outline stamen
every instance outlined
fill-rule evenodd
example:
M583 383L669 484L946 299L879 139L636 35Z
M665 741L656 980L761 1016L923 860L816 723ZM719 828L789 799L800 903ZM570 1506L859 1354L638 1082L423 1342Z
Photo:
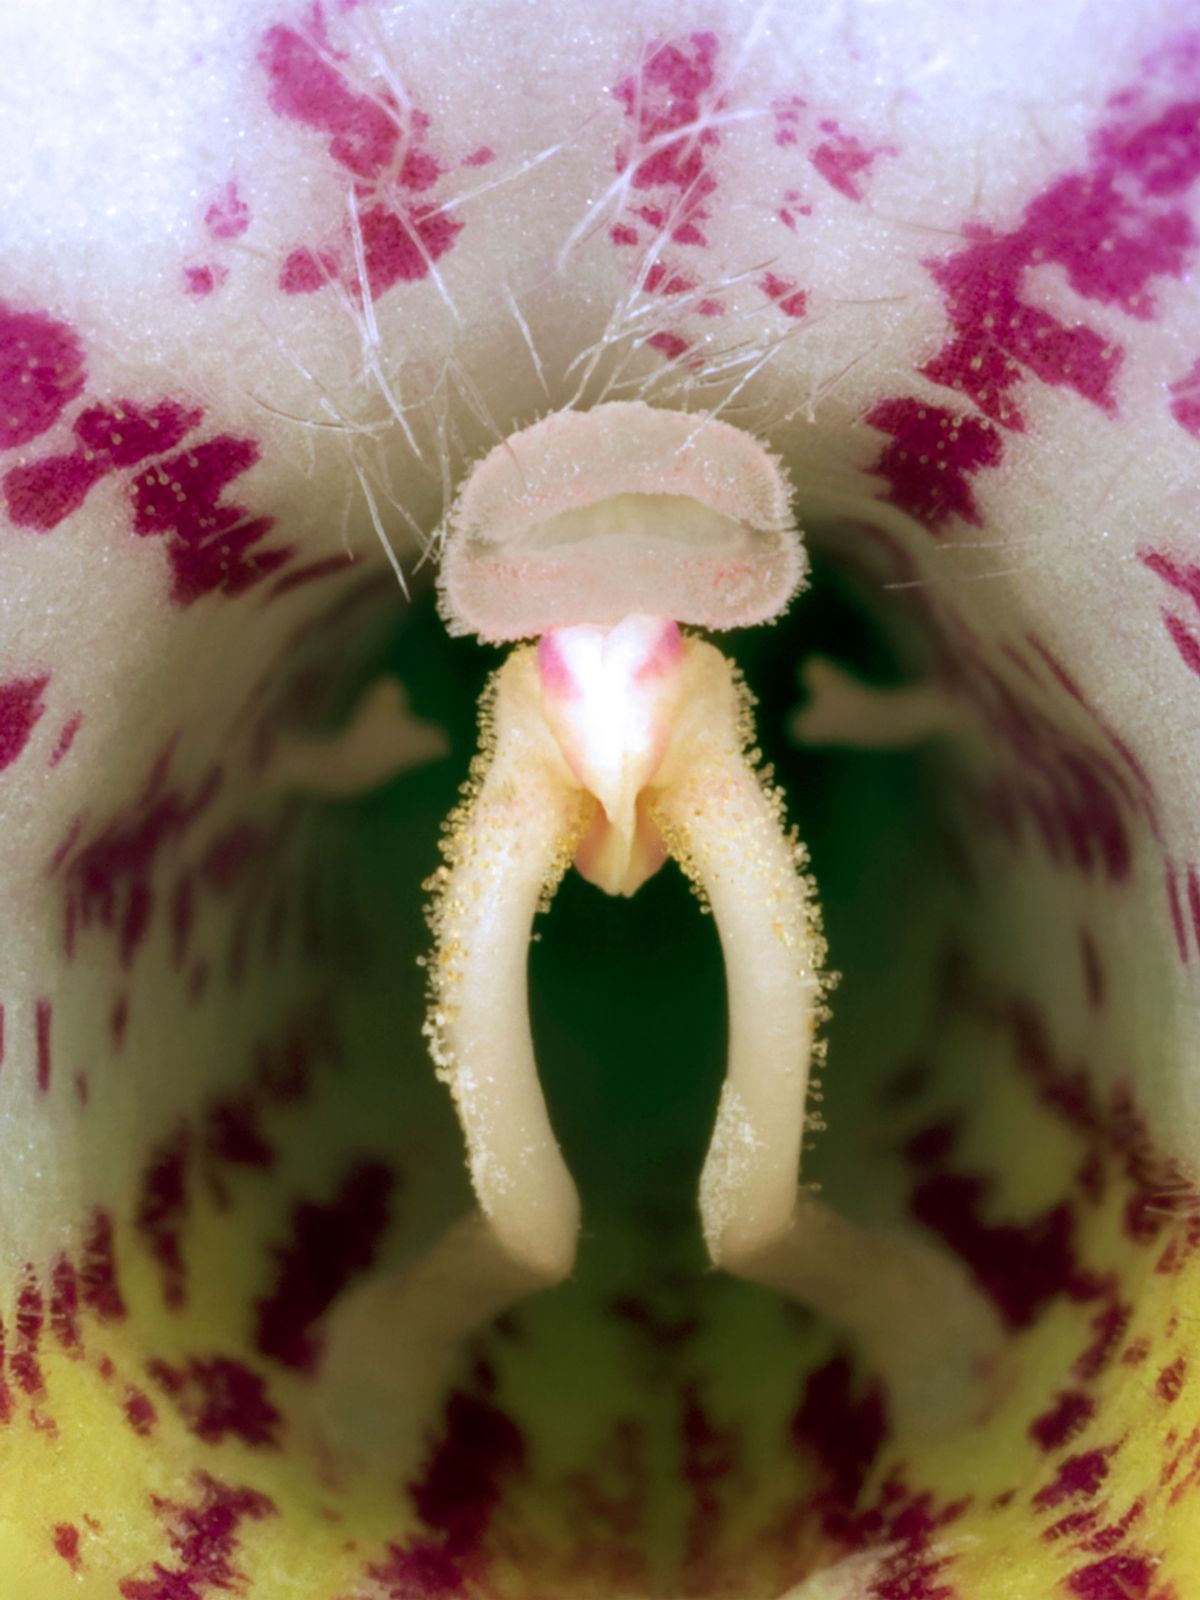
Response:
M445 862L427 883L434 896L429 915L436 945L428 966L430 1009L425 1028L438 1075L451 1089L466 1139L472 1182L481 1207L511 1257L552 1282L568 1274L574 1260L579 1201L551 1129L534 1059L527 1004L526 965L534 915L548 900L567 867L594 805L576 783L542 715L535 652L524 648L514 653L493 680L481 710L482 744L463 801L446 822L442 845Z
M822 1017L820 967L825 953L812 882L802 874L807 858L795 835L785 830L783 797L746 753L753 731L750 697L726 660L712 646L689 640L689 672L681 716L654 787L650 810L668 849L694 883L714 913L726 966L729 1025L728 1065L713 1137L701 1178L700 1207L705 1240L713 1263L734 1270L788 1229L796 1199L808 1078L816 1024Z

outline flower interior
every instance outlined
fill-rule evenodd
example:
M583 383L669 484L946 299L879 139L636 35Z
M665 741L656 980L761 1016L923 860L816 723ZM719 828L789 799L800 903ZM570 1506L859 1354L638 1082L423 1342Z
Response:
M1170 17L946 16L932 42L906 7L865 23L715 7L564 9L570 71L530 48L529 19L418 6L254 6L80 25L67 74L38 24L2 23L21 74L6 91L39 160L2 159L18 225L0 284L0 497L2 504L0 1115L5 1155L0 1233L0 1576L27 1600L94 1594L132 1600L559 1600L1188 1599L1200 1581L1195 976L1200 967L1194 515L1199 50ZM753 517L633 458L659 426L684 431L706 471L705 431L777 474ZM520 470L490 503L479 486L541 428L594 487L507 527L502 506L545 487ZM641 419L597 465L586 443L613 412ZM738 604L718 614L693 602L723 572ZM682 601L656 587L678 559L690 564ZM1032 72L1051 127L1023 113Z

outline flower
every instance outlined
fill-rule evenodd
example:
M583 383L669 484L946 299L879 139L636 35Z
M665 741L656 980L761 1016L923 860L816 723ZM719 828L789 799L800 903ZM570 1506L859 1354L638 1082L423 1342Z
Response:
M1200 1420L1190 1334L1199 1296L1193 1052L1200 899L1192 720L1200 665L1200 567L1190 554L1200 417L1200 322L1190 278L1200 246L1200 43L1174 7L786 7L309 5L218 0L204 9L113 7L3 15L5 250L0 276L0 470L5 570L0 648L2 1254L0 1574L29 1597L117 1593L125 1600L676 1594L958 1600L1002 1594L1185 1600L1200 1572ZM809 847L839 986L807 1166L836 1217L898 1234L896 1253L840 1262L846 1282L928 1379L928 1399L889 1391L850 1327L703 1267L694 1196L723 1064L722 970L709 927L665 868L629 905L568 881L530 963L534 1026L550 1115L583 1199L584 1240L571 1282L486 1319L505 1295L471 1271L462 1137L422 1041L422 884L474 741L474 698L492 661L441 628L430 593L439 518L472 463L549 411L634 399L745 428L786 460L816 577L784 621L732 641L758 700L759 733ZM913 1239L953 1260L1005 1329L999 1359L951 1404L911 1320ZM397 777L369 796L315 792L350 749L359 776ZM953 1316L938 1287L924 1294L922 1331Z

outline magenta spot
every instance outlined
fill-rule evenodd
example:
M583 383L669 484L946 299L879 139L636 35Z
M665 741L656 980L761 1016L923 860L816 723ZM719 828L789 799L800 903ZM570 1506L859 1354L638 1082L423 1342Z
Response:
M187 433L201 422L204 410L167 400L145 407L128 400L120 400L109 406L97 405L82 411L71 429L82 448L102 459L108 468L125 468L174 448Z
M1113 882L1125 880L1131 867L1132 847L1124 813L1154 808L1150 797L1133 791L1124 774L1088 743L1066 736L1060 721L1050 718L980 654L972 637L962 630L943 664L949 682L973 705L998 747L1006 751L1013 765L985 783L982 804L986 817L1015 845L1024 826L1035 830L1055 864L1075 867L1088 876L1100 866Z
M998 465L1004 449L997 429L983 419L960 416L910 397L896 397L878 402L866 415L864 421L892 438L870 469L887 480L890 488L888 499L934 533L954 516L974 525L982 522L968 478L977 471Z
M455 1600L469 1590L462 1568L441 1546L423 1541L407 1549L389 1544L387 1560L367 1566L366 1575L373 1585L382 1586L389 1600Z
M799 143L799 131L806 102L796 95L785 99L772 102L770 108L775 123L774 140L777 146L781 148L793 147Z
M658 1350L678 1350L694 1338L700 1327L699 1318L690 1315L673 1316L658 1309L637 1296L625 1295L614 1298L609 1308L614 1316L640 1333L651 1347Z
M200 422L204 412L165 401L146 408L124 399L111 406L92 406L80 414L71 428L77 442L73 452L45 458L12 469L2 481L10 518L15 524L43 532L52 530L83 503L91 489L108 474L174 448L189 430Z
M176 1406L194 1435L206 1443L217 1444L231 1437L252 1448L277 1446L281 1415L268 1398L263 1378L244 1364L230 1358L218 1356L207 1358L190 1357L183 1366L173 1366L165 1360L150 1360L146 1369Z
M684 44L658 43L651 46L636 72L619 82L612 91L633 126L617 150L616 171L627 173L633 190L660 192L661 207L652 226L665 229L676 244L703 246L708 242L702 227L712 215L707 204L718 188L709 157L721 138L711 119L723 104L714 94L719 41L713 33L696 32Z
M444 1430L418 1481L409 1486L413 1502L425 1525L442 1533L448 1555L458 1558L477 1552L503 1491L505 1479L520 1472L525 1460L525 1444L516 1423L488 1400L460 1391L452 1393L446 1406Z
M1029 1426L1029 1435L1045 1453L1055 1452L1064 1446L1082 1430L1095 1413L1095 1401L1082 1391L1068 1390L1059 1392L1053 1405L1034 1419Z
M932 382L964 392L991 418L1008 429L1024 430L1024 418L1006 393L1028 372L1046 383L1069 387L1098 407L1111 411L1116 407L1111 388L1121 354L1087 326L1066 327L1048 312L1020 301L1018 289L1032 246L1013 243L1012 238L984 236L968 250L928 267L943 293L957 336L919 370Z
M1172 865L1168 862L1164 869L1166 891L1177 951L1181 962L1187 963L1189 955L1187 932L1176 873Z
M1069 325L1025 300L1025 274L1040 265L1061 267L1077 295L1145 320L1155 313L1149 287L1155 277L1182 277L1197 239L1186 210L1166 202L1188 190L1200 174L1195 103L1181 102L1150 118L1138 110L1138 94L1114 98L1132 113L1103 127L1092 137L1088 169L1059 177L1029 204L1016 228L1001 234L973 223L965 229L974 241L967 249L929 267L944 294L955 336L922 371L933 381L969 394L983 411L1005 426L1020 429L1025 421L1006 393L1027 372L1045 383L1070 388L1089 402L1110 411L1116 407L1112 386L1123 353L1085 324Z
M122 965L128 967L149 930L154 904L150 884L160 852L171 842L180 838L215 798L221 775L213 770L202 782L190 800L173 791L155 799L152 792L144 796L141 807L115 820L72 858L66 875L65 894L74 919L86 928L94 923L118 933Z
M903 1146L904 1157L913 1165L921 1168L943 1166L950 1157L960 1132L959 1123L953 1119L944 1119L933 1123L907 1138Z
M1072 1371L1078 1381L1086 1383L1095 1381L1110 1364L1128 1328L1130 1317L1129 1307L1113 1299L1092 1318L1092 1340L1075 1362Z
M1029 641L1062 687L1088 715L1133 777L1142 793L1142 801L1152 828L1157 835L1158 826L1154 788L1142 763L1112 726L1091 702L1054 654L1035 636L1027 635Z
M136 1216L137 1229L157 1264L164 1303L170 1309L178 1311L187 1301L187 1272L183 1255L182 1238L188 1206L187 1171L191 1145L189 1131L183 1126L154 1151L143 1176Z
M123 1404L123 1409L126 1419L134 1433L141 1437L149 1436L157 1421L157 1410L149 1397L141 1390L131 1387L126 1394Z
M311 1088L313 1069L319 1063L333 1063L339 1059L339 1044L323 1007L317 1006L310 1012L301 1015L288 1027L281 1039L260 1046L256 1051L256 1082L272 1103L282 1106L296 1105L304 1099Z
M0 771L12 764L22 753L34 729L46 709L42 695L50 680L49 673L0 683Z
M271 1167L277 1158L275 1149L262 1132L259 1121L259 1109L252 1095L248 1094L239 1097L219 1100L209 1110L205 1124L205 1150L211 1161L263 1170Z
M154 1493L149 1496L150 1507L164 1523L173 1558L171 1565L155 1560L142 1576L130 1575L119 1580L117 1587L122 1600L207 1600L213 1593L244 1592L245 1576L235 1562L240 1524L247 1519L257 1522L277 1513L269 1498L249 1488L229 1488L203 1471L193 1475L200 1495L194 1504L181 1504Z
M1200 634L1192 630L1178 617L1164 609L1161 613L1164 624L1181 658L1192 672L1200 676Z
M6 1378L5 1359L6 1334L2 1319L0 1319L0 1425L6 1425L11 1422L14 1410L12 1394Z
M679 334L667 331L662 331L651 335L644 341L648 347L655 350L670 360L680 360L691 347L689 342Z
M671 267L661 260L652 263L642 279L641 286L644 292L672 296L691 292L696 286L695 280Z
M44 1320L44 1304L41 1291L32 1277L27 1277L18 1292L15 1322L16 1339L9 1363L12 1375L19 1388L31 1396L40 1396L44 1389L44 1380L38 1355Z
M81 1571L81 1563L79 1554L80 1530L72 1524L61 1521L55 1525L52 1531L53 1544L56 1552L75 1573Z
M200 298L209 296L228 280L228 268L221 264L185 265L182 276L184 292L190 296Z
M791 1422L790 1433L795 1445L814 1454L820 1474L813 1498L828 1533L840 1533L887 1438L888 1426L882 1390L874 1385L855 1398L852 1366L845 1357L837 1356L807 1377L802 1401Z
M345 227L339 246L316 249L303 246L288 253L280 273L279 286L288 295L312 293L338 278L374 299L397 283L424 280L464 227L435 203L413 204L410 197L430 190L442 174L442 165L423 146L430 120L422 111L401 106L387 85L373 85L370 92L356 92L333 61L327 41L307 39L291 28L276 26L267 31L259 58L269 75L269 105L279 114L330 135L328 148L332 158L360 179L353 190L359 203L357 226L366 268L366 285L357 282L354 230Z
M328 149L336 161L360 178L379 178L391 162L400 138L401 125L395 100L385 89L373 94L353 92L342 73L312 43L290 27L277 25L266 31L258 58L269 76L268 102L275 113L331 136Z
M451 247L464 225L435 206L391 209L385 206L375 206L361 215L360 224L369 293L373 300L397 283L419 281L428 275L432 267Z
M2 480L9 520L15 525L45 532L58 525L82 505L91 489L106 475L104 462L76 454L52 457L11 469Z
M260 459L259 445L250 439L221 434L160 463L137 476L129 490L134 500L134 532L141 537L164 537L173 574L172 601L184 608L210 593L239 596L291 558L287 546L256 553L255 548L275 525L272 517L250 518L244 507L223 503L224 489Z
M81 1301L101 1322L122 1320L126 1314L126 1309L120 1290L114 1248L114 1230L111 1214L99 1208L93 1214L84 1243L79 1277Z
M1091 1450L1070 1456L1060 1463L1054 1479L1036 1492L1032 1502L1042 1509L1055 1507L1069 1499L1094 1497L1108 1476L1110 1471L1109 1462L1114 1450L1110 1447Z
M36 1057L36 1081L39 1092L43 1093L47 1092L50 1082L52 1059L51 1054L51 1028L52 1008L49 1000L41 998L36 1001L35 1012Z
M690 1575L703 1571L706 1561L711 1561L723 1508L723 1489L741 1466L738 1447L740 1432L737 1428L719 1426L701 1400L696 1383L684 1386L679 1421L680 1465L690 1501L683 1556L684 1571Z
M82 723L83 713L77 711L68 720L61 729L48 763L52 767L57 766L69 751Z
M759 280L758 286L785 316L797 319L805 315L807 303L805 291L798 288L794 281L781 278L772 272L767 272L763 279Z
M1169 386L1169 393L1173 396L1169 410L1175 421L1193 437L1200 439L1200 360L1198 358L1186 375Z
M1094 140L1094 152L1102 169L1118 172L1133 180L1147 196L1164 198L1184 195L1200 176L1200 140L1196 137L1200 123L1200 99L1171 104L1154 120L1140 121L1135 117L1126 124L1114 123L1101 130Z
M213 238L223 240L238 238L246 232L250 223L250 209L239 193L236 180L230 180L208 205L204 213L204 224Z
M954 1557L935 1553L931 1546L937 1531L963 1514L970 1501L960 1500L934 1513L930 1495L924 1494L915 1497L884 1521L881 1542L891 1546L881 1560L878 1574L871 1581L872 1600L954 1600L955 1591L940 1579ZM886 1484L881 1496L896 1495L898 1485Z
M1062 1294L1077 1302L1095 1299L1101 1292L1101 1284L1079 1264L1075 1249L1076 1220L1069 1204L1061 1203L1025 1223L994 1222L983 1218L992 1185L984 1176L942 1170L921 1178L909 1201L913 1215L936 1234L966 1263L979 1287L990 1297L1011 1329L1030 1327L1044 1307Z
M1142 550L1138 552L1140 561L1172 588L1189 600L1196 611L1200 613L1200 565L1178 560L1160 551ZM1190 670L1200 675L1200 635L1190 630L1186 624L1173 613L1163 609L1161 613L1165 625L1181 657Z
M236 886L255 859L261 857L268 840L260 828L246 821L237 821L226 826L213 838L202 855L199 871L204 883L218 894L226 894Z
M623 247L636 246L640 240L636 229L626 224L616 224L609 229L611 241L616 245Z
M1120 1551L1073 1571L1065 1580L1066 1591L1082 1600L1146 1600L1156 1580L1159 1562L1131 1551ZM1160 1591L1159 1600L1172 1600L1172 1590Z
M855 135L845 132L834 119L822 119L818 127L827 137L814 147L810 153L811 164L821 177L836 190L852 201L861 202L865 196L865 181L877 157L881 155L893 156L899 153L895 145L882 145L869 148Z
M8 450L26 443L46 432L58 419L68 404L83 391L85 377L82 345L70 326L41 312L19 312L0 301L0 450Z
M1186 1357L1180 1356L1160 1371L1156 1380L1155 1391L1159 1399L1168 1405L1174 1404L1181 1394L1189 1366Z
M78 1320L79 1307L78 1282L74 1267L65 1256L59 1256L52 1269L49 1309L50 1326L61 1348L74 1358L82 1354L82 1340Z
M463 167L482 167L490 164L496 160L495 152L490 146L484 145L479 147L463 159L462 163Z
M353 569L355 563L354 558L343 553L296 568L279 579L273 584L268 594L268 599L273 600L279 598L313 582L322 580L330 576L342 575Z
M285 294L294 295L311 293L321 289L338 278L338 265L336 257L328 251L316 252L304 247L291 251L285 259L279 275L279 287Z
M798 231L799 219L811 216L813 211L812 204L804 200L802 190L789 189L784 192L783 202L778 211L779 219L794 233Z
M380 1163L365 1163L352 1170L343 1181L335 1198L330 1203L302 1202L292 1212L290 1240L273 1250L278 1263L277 1279L269 1295L258 1302L256 1344L260 1352L288 1366L310 1373L315 1368L321 1349L317 1324L346 1284L371 1266L389 1219L390 1200L395 1181L393 1173Z

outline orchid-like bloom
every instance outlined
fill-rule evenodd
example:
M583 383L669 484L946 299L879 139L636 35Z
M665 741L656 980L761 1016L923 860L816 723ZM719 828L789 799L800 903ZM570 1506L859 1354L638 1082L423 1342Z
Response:
M672 1600L722 1594L753 1600L1187 1600L1200 1591L1200 1079L1200 559L1194 551L1200 465L1200 38L1180 4L798 6L214 2L0 9L4 249L0 258L0 1136L0 1594L152 1600Z

